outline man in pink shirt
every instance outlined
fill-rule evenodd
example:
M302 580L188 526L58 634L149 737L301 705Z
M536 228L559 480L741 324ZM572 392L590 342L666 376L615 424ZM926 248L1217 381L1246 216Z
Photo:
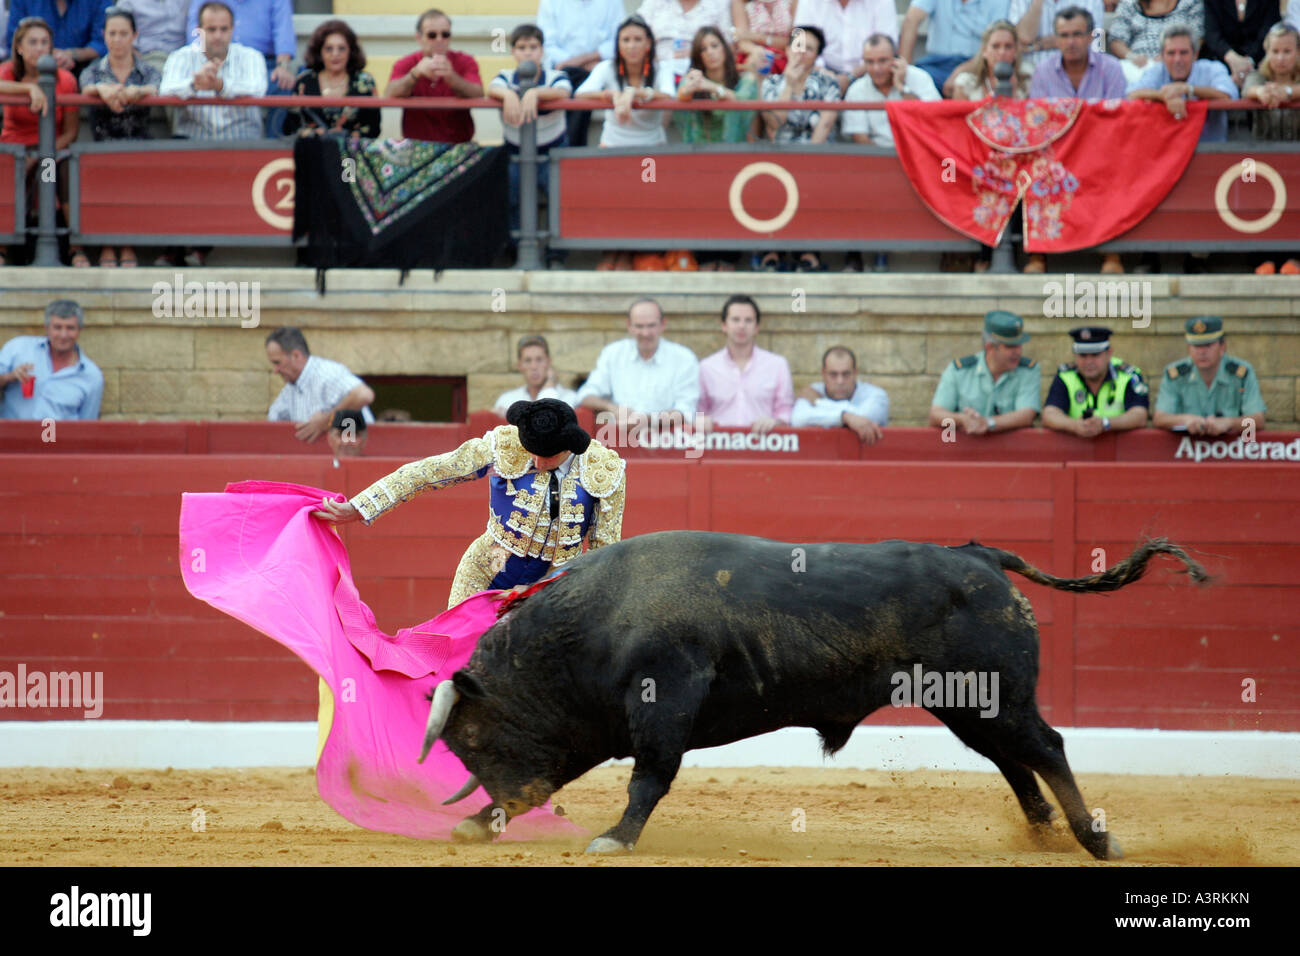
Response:
M720 316L727 346L700 362L700 399L695 424L696 430L707 430L715 426L749 428L756 433L766 433L778 425L789 424L794 399L792 378L786 359L756 346L755 342L761 317L757 303L747 295L732 295L724 305Z

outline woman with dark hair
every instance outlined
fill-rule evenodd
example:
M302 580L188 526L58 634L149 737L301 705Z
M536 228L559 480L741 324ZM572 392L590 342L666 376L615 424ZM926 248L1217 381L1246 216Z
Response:
M679 100L708 99L725 101L756 100L759 91L755 72L739 71L733 51L717 28L707 25L697 32L691 46L690 69L678 84L677 95ZM756 112L736 110L718 111L691 110L675 112L675 118L684 143L731 143L754 142ZM701 271L733 271L740 253L699 250L693 253Z
M0 132L0 142L27 146L26 160L28 220L34 216L38 191L35 173L39 161L34 151L39 144L39 114L43 116L48 106L45 97L36 86L39 79L38 60L52 51L53 31L47 22L39 17L27 17L18 22L12 44L12 58L0 65L0 92L29 94L30 106L5 105L3 109L3 128ZM55 150L64 150L76 139L79 131L79 117L77 108L58 108ZM77 79L68 70L57 69L56 95L78 93ZM66 208L68 179L65 160L58 163L56 174L61 208ZM72 265L87 268L90 263L80 246L70 248ZM7 262L4 254L0 252L0 266Z
M480 591L530 585L583 553L583 544L595 548L620 541L625 491L624 462L617 453L594 440L579 425L571 406L557 399L515 402L507 411L507 425L499 426L450 452L410 463L376 482L344 504L326 499L316 516L339 524L362 520L367 524L425 490L445 487L487 476L491 487L487 530L468 547L458 566L447 606L451 608Z
M1201 56L1206 59L1222 60L1239 89L1243 85L1247 75L1265 59L1264 39L1270 28L1281 19L1280 0L1203 0L1205 9L1205 33Z
M105 106L91 108L90 115L93 136L96 141L128 139L150 139L149 124L150 107L137 105L141 98L156 94L161 81L160 70L142 59L135 51L134 46L138 33L134 16L129 10L110 6L105 12L104 38L108 51L107 55L88 64L80 76L81 91L87 95L100 97ZM103 246L99 260L100 267L133 267L137 265L136 255L130 246L122 246L119 257L112 246Z
M666 144L665 130L666 110L633 110L633 103L647 103L655 99L675 95L674 78L670 69L656 64L654 57L655 37L650 27L641 17L633 15L622 22L616 31L614 59L600 62L574 94L575 98L605 99L614 107L604 113L600 143L601 148L628 147L643 148ZM627 252L605 252L597 268L602 271L614 269L627 270L632 268L632 254Z
M353 29L344 20L334 19L320 23L309 39L304 55L305 68L295 80L294 96L376 96L376 85L372 76L364 70L366 58ZM381 116L379 108L337 107L296 107L289 111L284 124L284 134L348 133L355 137L378 138L380 134Z

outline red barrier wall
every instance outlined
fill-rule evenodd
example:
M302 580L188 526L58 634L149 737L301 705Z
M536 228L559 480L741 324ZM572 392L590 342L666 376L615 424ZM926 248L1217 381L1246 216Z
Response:
M1195 551L1217 581L1198 591L1160 565L1147 579L1112 596L1064 594L1017 580L1035 607L1043 635L1040 701L1053 724L1188 729L1300 730L1300 603L1295 582L1300 571L1300 489L1286 464L1202 465L995 463L732 462L630 461L626 536L671 528L713 529L795 541L909 538L956 545L972 538L1017 551L1033 564L1059 575L1089 574L1100 548L1108 564L1124 556L1140 534L1167 535ZM5 455L0 470L0 671L102 670L107 701L102 717L119 719L304 720L315 715L315 675L277 644L189 596L176 567L180 493L221 490L228 481L256 478L297 482L354 494L399 462L349 459L336 471L327 458L131 454L67 455ZM343 528L359 588L386 632L427 619L443 608L460 551L485 524L484 490L471 483L427 495L373 526ZM0 708L0 719L69 719L68 711ZM918 713L887 711L872 722L915 722ZM1242 681L1254 680L1258 702L1242 702Z

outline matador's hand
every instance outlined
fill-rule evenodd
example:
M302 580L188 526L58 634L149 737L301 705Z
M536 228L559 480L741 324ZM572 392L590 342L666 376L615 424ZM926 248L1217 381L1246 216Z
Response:
M324 510L311 511L311 516L322 520L330 521L336 524L343 524L361 520L362 517L355 507L348 502L339 502L329 499L322 499Z

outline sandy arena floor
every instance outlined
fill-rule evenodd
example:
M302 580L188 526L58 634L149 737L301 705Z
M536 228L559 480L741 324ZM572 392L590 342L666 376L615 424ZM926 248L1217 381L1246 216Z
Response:
M617 857L584 856L585 840L469 846L423 841L357 829L318 798L311 769L265 769L206 771L133 771L0 768L0 866L191 865L829 865L1089 865L1095 863L1063 829L1043 847L1035 843L1006 783L996 774L761 768L733 770L684 770L653 816L634 855ZM1300 865L1300 780L1093 775L1078 778L1089 807L1101 807L1127 855L1122 865ZM616 822L623 809L630 766L596 769L557 794L554 802L593 836ZM193 808L204 809L205 831L192 832ZM806 832L792 830L796 807L806 813Z

